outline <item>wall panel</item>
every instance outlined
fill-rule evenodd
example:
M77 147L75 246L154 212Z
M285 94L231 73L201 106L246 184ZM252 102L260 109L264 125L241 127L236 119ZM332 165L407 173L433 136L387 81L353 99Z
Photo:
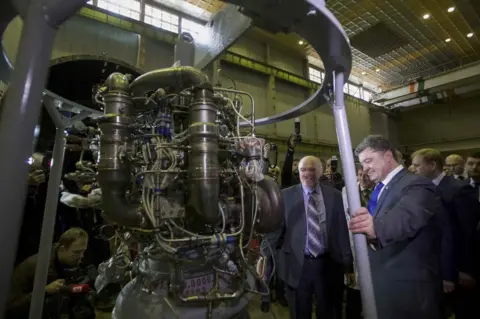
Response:
M321 110L314 112L316 120L316 139L320 142L331 144L337 144L337 141L335 127L335 123L332 111L331 112L330 106L324 105Z
M448 103L430 105L415 109L407 110L400 113L397 122L400 144L413 149L425 147L434 147L445 151L450 150L480 148L480 122L479 101L478 97L474 98L452 100Z
M251 39L247 37L240 37L229 49L229 51L248 58L261 62L266 63L266 51L264 42L259 42Z
M139 35L134 33L130 32L80 16L74 16L63 24L59 29L56 36L52 55L52 59L66 56L77 55L100 55L104 54L109 57L118 59L132 65L136 65ZM4 45L9 58L13 61L15 60L23 22L18 17L9 26L4 37Z
M134 33L130 32L80 16L74 16L60 27L56 37L53 54L53 58L65 56L81 54L102 55L104 54L109 57L121 60L132 65L136 65L137 61L139 35Z
M166 43L146 37L143 38L145 49L145 61L144 70L149 71L161 68L169 67L173 65L174 61L174 46L170 44Z
M292 73L301 76L305 76L305 58L297 54L288 53L285 49L278 46L270 46L269 55L269 64L275 67Z
M293 84L283 81L277 79L276 84L276 100L275 104L277 113L284 112L301 103L307 98L307 90ZM277 136L282 137L289 137L294 131L294 119L285 121L276 124L277 130ZM313 133L314 131L314 127L307 125L312 123L307 120L305 115L300 118L301 126L301 134L306 139L314 139Z

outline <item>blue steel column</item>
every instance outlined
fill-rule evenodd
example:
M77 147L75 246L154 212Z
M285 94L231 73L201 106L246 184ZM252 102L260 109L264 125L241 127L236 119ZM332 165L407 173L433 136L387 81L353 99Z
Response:
M51 1L31 0L29 4L21 35L15 69L12 75L12 80L5 101L0 122L0 148L4 156L0 156L0 202L3 212L0 216L0 224L3 228L0 232L0 254L3 260L0 264L0 314L3 318L11 281L12 273L22 218L23 208L26 192L28 169L26 161L32 153L32 145L34 137L34 129L39 117L42 93L45 85L57 24L73 13L84 4L87 0L63 0Z
M357 184L353 152L348 123L344 101L344 94L343 89L345 81L343 72L334 72L334 84L335 102L333 106L333 110L340 153L345 181L348 200L348 206L351 214L361 207L360 201L360 197ZM359 274L359 282L363 307L363 311L365 319L377 319L376 305L367 246L365 235L357 234L354 237L354 241L356 264Z

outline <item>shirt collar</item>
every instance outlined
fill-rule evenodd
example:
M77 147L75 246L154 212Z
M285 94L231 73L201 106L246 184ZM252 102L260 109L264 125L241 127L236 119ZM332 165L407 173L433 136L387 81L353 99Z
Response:
M317 183L315 187L314 188L310 188L302 184L302 188L305 195L309 195L314 189L317 193L320 193L320 187L318 183Z
M385 186L401 171L405 168L401 165L399 165L387 175L383 181L380 182Z
M442 180L445 176L445 174L443 171L441 174L431 181L437 186L438 186Z
M470 178L470 184L473 188L474 187L476 186L476 182L472 179L474 178Z

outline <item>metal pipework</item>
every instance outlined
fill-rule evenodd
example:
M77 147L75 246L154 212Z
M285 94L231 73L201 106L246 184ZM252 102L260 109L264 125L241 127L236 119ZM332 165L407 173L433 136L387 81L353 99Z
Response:
M98 174L97 178L99 185L102 190L102 206L108 218L114 222L126 226L138 226L144 224L144 219L142 215L138 210L139 206L134 206L128 203L126 197L126 192L130 182L130 169L125 156L129 147L131 118L129 116L133 106L133 100L130 94L128 77L120 73L112 73L105 82L106 90L104 97L105 106L104 111L104 116L100 121L99 127L101 132L100 143L100 151L98 165Z
M216 205L219 195L219 172L218 149L218 126L216 123L217 106L212 101L214 91L206 89L198 89L195 93L195 100L189 107L190 122L189 131L190 150L188 159L189 161L189 191L188 206L209 223L214 223L218 221L219 215Z
M170 87L178 90L193 87L208 89L212 90L212 85L209 80L207 75L194 67L186 66L182 66L180 67L175 67L151 71L135 79L130 85L130 89L135 96L139 96L151 91L154 91L161 87Z
M233 93L240 95L244 95L248 97L250 101L251 105L251 126L252 124L251 132L254 137L255 135L255 102L253 96L249 93L247 92L234 89L229 89L225 88L215 87L214 89L215 91Z

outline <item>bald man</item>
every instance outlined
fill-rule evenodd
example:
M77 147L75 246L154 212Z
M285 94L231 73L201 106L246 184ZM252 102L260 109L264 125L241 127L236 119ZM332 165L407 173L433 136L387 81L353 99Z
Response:
M452 154L448 156L447 156L445 160L445 166L447 175L453 176L456 179L461 180L465 180L465 162L463 158L459 155L457 154Z
M279 266L282 270L281 275L286 283L286 292L291 318L307 319L312 317L312 302L315 295L316 318L340 318L342 295L343 277L344 273L353 274L353 261L341 192L328 185L319 184L319 180L323 173L324 168L319 158L308 156L301 159L299 166L299 175L301 183L283 190L285 213L284 222L278 230L265 236L271 247L275 247L284 226L286 231L283 245L278 258ZM263 251L267 254L269 250L262 247Z

